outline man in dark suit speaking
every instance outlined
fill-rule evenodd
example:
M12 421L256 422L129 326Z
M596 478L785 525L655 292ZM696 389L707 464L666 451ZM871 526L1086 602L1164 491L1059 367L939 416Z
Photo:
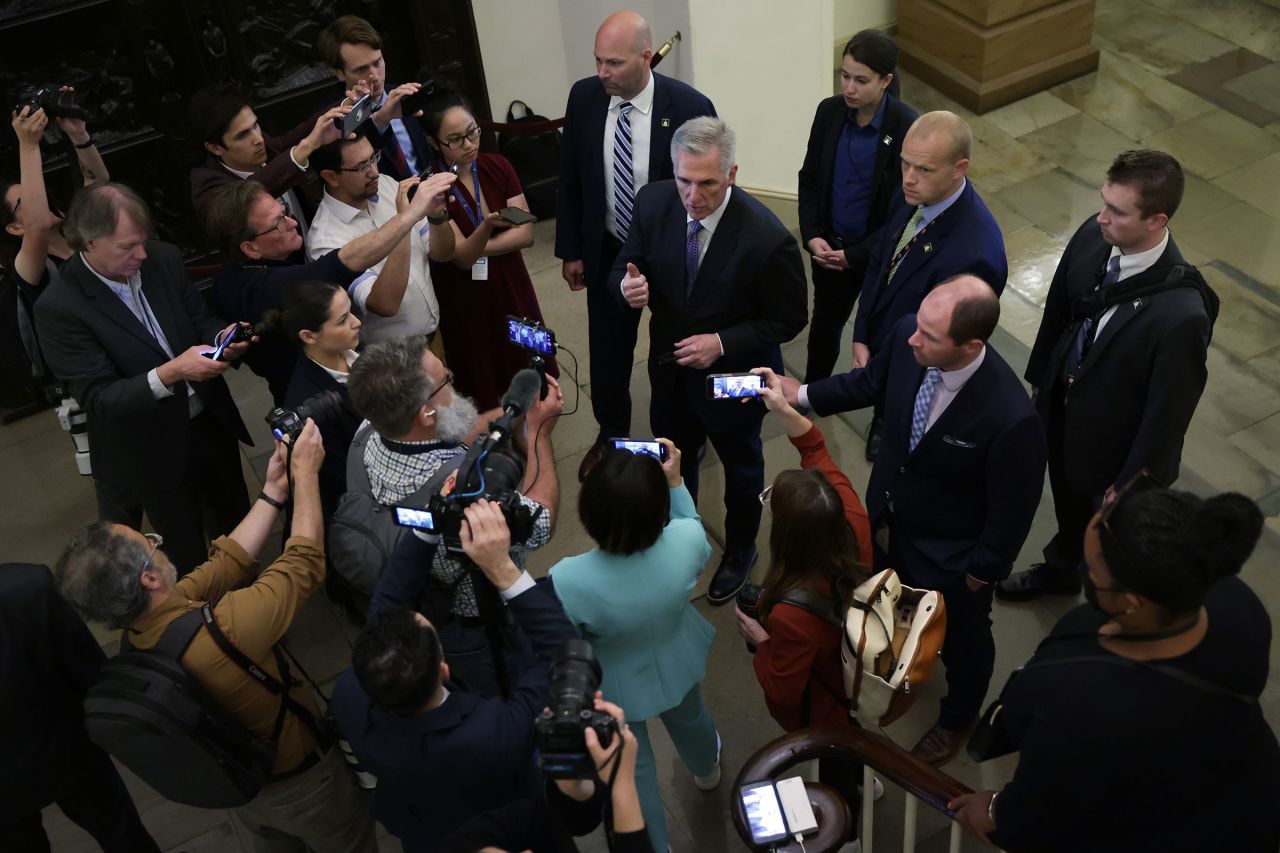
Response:
M1048 434L1050 483L1059 530L1044 548L1044 561L1001 582L995 594L1005 600L1026 601L1044 594L1077 594L1085 528L1103 501L1144 469L1166 486L1178 478L1183 439L1207 380L1207 351L1219 300L1195 267L1185 262L1166 225L1180 204L1185 180L1179 162L1165 152L1132 149L1115 157L1102 190L1103 209L1080 226L1062 255L1047 296L1044 315L1024 376L1038 391L1035 404Z
M654 435L669 436L682 451L682 476L696 500L700 451L709 437L725 467L725 554L707 593L712 605L731 600L745 581L757 555L755 543L762 508L758 496L763 487L764 469L760 431L764 408L759 403L707 399L706 378L710 372L735 373L766 365L782 373L780 345L798 335L807 321L807 287L797 242L770 211L734 184L734 133L719 119L700 116L681 125L670 143L675 180L648 184L638 195L629 233L610 274L610 287L634 309L651 308L649 369L652 392L650 419Z
M130 188L108 183L87 188L73 203L64 228L77 254L68 260L36 308L37 329L48 364L87 414L92 467L101 518L139 529L142 521L133 508L139 501L181 574L189 571L207 558L207 540L231 531L250 509L236 440L252 444L222 374L250 344L232 343L218 362L205 356L226 324L213 315L188 280L178 247L150 239L151 219L144 202Z
M599 427L596 443L583 459L578 476L582 480L615 438L630 436L632 411L629 387L641 312L622 304L605 284L618 252L627 237L637 192L648 183L672 178L669 146L675 130L692 117L717 115L711 101L688 85L651 71L652 37L648 23L634 11L621 11L609 16L599 28L594 45L597 75L576 81L567 100L561 152L555 255L563 260L562 275L572 290L587 289L590 363L590 391L593 413Z
M939 590L945 598L947 625L943 651L948 687L937 722L911 751L935 766L949 760L962 745L980 710L993 670L995 649L990 620L993 585L1008 575L1028 533L1041 496L1046 454L1044 435L1027 394L1013 370L986 342L999 319L999 299L988 284L973 276L960 276L933 289L915 314L901 318L869 366L801 387L793 378L782 380L786 397L825 415L881 403L885 411L883 444L867 489L867 506L874 535L876 569L896 568L909 585Z

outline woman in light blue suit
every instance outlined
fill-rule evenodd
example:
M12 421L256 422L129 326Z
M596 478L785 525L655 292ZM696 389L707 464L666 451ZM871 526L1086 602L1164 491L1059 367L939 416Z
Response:
M619 450L607 451L585 480L579 496L579 515L598 548L563 560L550 570L554 588L567 614L594 648L603 670L601 689L608 700L626 709L627 721L638 740L637 786L645 821L655 851L667 850L665 816L658 790L655 763L645 721L660 716L682 760L702 791L717 787L720 777L720 739L699 690L715 630L689 602L696 581L711 553L695 504L680 476L680 453L670 440L658 439L666 453L662 464L650 455Z

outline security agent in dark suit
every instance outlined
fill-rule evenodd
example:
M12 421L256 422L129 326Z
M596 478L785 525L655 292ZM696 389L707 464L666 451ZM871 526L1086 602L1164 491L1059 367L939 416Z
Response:
M228 346L221 361L204 357L227 324L211 314L187 279L178 247L149 239L151 220L145 203L129 188L109 182L87 188L74 200L64 229L77 254L69 259L36 308L37 326L49 366L64 382L87 415L91 459L102 518L138 528L142 520L121 495L138 500L180 571L189 571L207 558L207 541L234 528L249 509L237 440L252 444L221 373L250 345L245 341Z
M908 132L901 151L902 177L901 194L895 194L887 219L870 256L855 319L853 338L853 368L862 368L883 345L901 317L915 313L924 297L939 283L959 274L973 274L989 284L999 296L1005 286L1008 268L1002 236L997 223L967 178L972 135L967 123L951 112L937 111L921 115ZM868 438L867 459L874 459L879 445L879 420L882 414L878 407Z
M340 675L331 700L331 712L362 766L379 778L372 813L401 841L406 852L429 851L472 816L541 793L542 775L534 759L534 718L548 705L548 661L561 642L580 636L565 614L549 582L536 583L510 561L510 533L500 507L482 500L467 508L462 533L463 549L496 588L533 648L522 668L512 673L510 698L479 698L452 680L435 627L414 609L424 590L437 543L413 535L402 538L375 590L367 624L356 643L352 667Z
M990 619L993 585L1008 575L1030 529L1042 490L1046 452L1044 434L1023 386L1006 362L986 342L999 319L999 299L987 284L972 276L959 276L926 295L917 314L900 319L883 348L867 367L801 387L792 379L783 380L786 396L825 415L881 403L885 410L884 441L867 489L867 505L874 536L876 569L896 568L910 585L939 590L946 600L947 626L943 652L948 687L937 722L911 750L921 759L938 766L953 757L975 722L991 678L995 651Z
M893 196L901 184L900 154L904 137L919 113L896 97L897 46L889 36L877 30L864 30L854 35L845 47L841 68L841 93L819 103L811 129L805 159L799 173L798 211L802 243L810 253L814 294L805 377L808 383L830 376L840 352L842 332L861 290L870 254L878 239Z
M317 41L317 51L348 92L369 93L374 112L362 130L381 154L379 171L401 181L420 173L431 162L432 152L419 120L421 110L412 115L403 115L401 99L420 90L421 83L408 82L387 90L386 61L381 36L369 22L355 15L345 15L335 20L322 31ZM350 95L337 104L351 106L353 102Z
M52 573L45 565L0 563L0 684L0 746L7 769L0 780L0 835L7 850L48 853L50 846L41 822L41 809L55 802L68 818L91 834L106 853L156 853L160 850L143 825L121 777L105 752L90 741L83 726L83 699L106 658L93 635L56 588Z
M1208 345L1219 302L1196 268L1185 262L1166 226L1180 204L1185 181L1178 161L1164 152L1134 149L1118 155L1108 171L1101 212L1082 224L1070 241L1057 268L1046 299L1045 312L1024 377L1038 390L1035 403L1048 434L1050 482L1059 529L1044 549L1044 561L999 583L996 594L1004 600L1030 600L1047 593L1075 595L1080 589L1084 532L1090 518L1113 491L1144 469L1165 485L1177 480L1184 436L1206 382Z
M562 275L572 290L587 289L592 408L599 427L597 441L580 464L580 481L610 445L607 440L631 435L630 383L640 312L621 303L606 283L615 258L627 236L636 194L645 184L672 178L669 146L675 130L692 117L717 115L711 101L685 83L651 72L652 40L647 22L633 11L613 13L599 28L594 46L598 75L580 80L572 87L566 107L562 141L555 255L563 260Z
M700 452L709 437L725 467L725 554L708 590L708 602L719 605L735 597L757 556L755 541L760 519L764 469L760 431L765 407L758 402L730 402L707 399L706 378L710 373L738 373L762 365L782 374L781 344L795 337L806 324L806 286L797 243L773 214L734 183L734 133L719 119L701 116L679 127L671 144L675 181L647 185L639 194L629 234L610 275L610 284L632 308L651 308L649 370L652 393L650 418L653 434L671 437L682 453L681 473L696 501Z

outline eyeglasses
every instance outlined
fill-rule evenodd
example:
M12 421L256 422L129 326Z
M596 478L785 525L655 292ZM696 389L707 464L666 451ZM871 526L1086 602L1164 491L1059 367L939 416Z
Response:
M1102 507L1098 514L1097 526L1100 537L1105 537L1116 555L1130 567L1136 563L1124 550L1110 524L1110 519L1116 508L1130 495L1164 488L1163 484L1144 469L1115 491L1114 499ZM1099 590L1116 592L1125 590L1098 587Z
M264 231L254 234L251 239L256 239L274 232L286 233L293 228L289 223L293 218L291 209L287 202L281 202L283 211L280 217L272 227Z
M17 214L22 202L22 198L20 196L14 204L11 210L11 216L16 219Z
M345 172L360 172L366 175L371 175L373 169L380 161L382 154L380 151L374 153L369 159L360 163L353 167L340 167L338 171Z
M449 150L456 150L462 147L465 141L474 142L479 139L482 134L482 129L476 125L472 125L461 138L456 136L440 141L442 146Z
M157 550L163 543L163 538L160 534L154 533L143 533L144 537L153 545L147 558L139 570L139 574L146 571L150 566Z
M427 396L426 400L429 401L437 394L445 388L454 382L454 374L451 370L447 370L443 381Z
M758 498L761 505L767 509L769 508L769 504L773 487L772 483L771 485L767 486L759 493Z

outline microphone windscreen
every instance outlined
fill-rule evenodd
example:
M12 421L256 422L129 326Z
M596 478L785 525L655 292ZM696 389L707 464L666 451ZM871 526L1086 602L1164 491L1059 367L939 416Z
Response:
M501 403L504 410L511 411L517 416L527 413L540 394L542 379L538 371L528 368L516 372L507 391L502 398Z

